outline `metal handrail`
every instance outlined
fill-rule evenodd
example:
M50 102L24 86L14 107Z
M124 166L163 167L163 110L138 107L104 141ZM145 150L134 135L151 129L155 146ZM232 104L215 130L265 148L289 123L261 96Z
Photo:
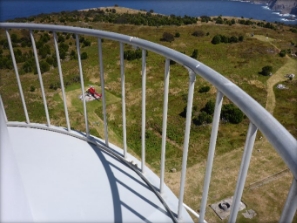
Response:
M293 193L296 197L297 161L297 141L275 118L250 96L236 85L214 70L200 62L192 58L174 50L158 44L134 37L116 33L98 30L74 27L54 25L23 23L0 23L0 28L5 29L10 43L10 50L12 55L13 53L11 43L9 38L8 29L48 30L47 31L72 33L76 34L77 46L77 50L79 54L79 46L78 35L87 35L97 37L99 45L100 75L103 75L101 44L101 38L113 40L120 43L121 54L123 50L122 45L123 43L135 46L142 49L142 85L145 90L146 62L145 51L152 51L166 58L165 73L165 84L169 74L169 60L172 60L186 67L189 71L189 88L186 127L184 142L182 171L180 193L180 201L178 211L178 219L180 216L183 200L187 155L191 123L190 119L192 110L193 92L196 76L200 76L216 87L218 93L216 101L215 112L213 123L213 128L210 141L210 146L204 185L204 191L201 204L200 217L200 221L204 221L205 210L214 152L217 135L217 131L223 96L227 97L231 101L247 116L250 121L250 127L247 135L243 160L238 179L242 179L238 182L234 198L234 204L236 204L240 201L245 181L251 153L253 148L256 133L258 128L272 145L282 158L293 174L294 178L290 192L281 219L288 220L296 210L297 206L291 198ZM142 119L142 136L144 135L145 127L145 91L143 90L142 96L143 102L142 106L143 110ZM233 205L231 209L231 215L228 222L232 222L236 220L238 205ZM145 172L145 144L142 140L142 172ZM162 165L160 190L162 193L162 188L164 173L164 165ZM164 109L167 102L166 95L168 93L165 85L164 90ZM105 128L105 135L106 143L108 146L108 137L107 128ZM123 61L121 64L121 74L124 82ZM23 104L28 124L29 122L26 111L25 103ZM17 78L18 78L17 70L13 56L13 60L15 67ZM105 97L103 97L103 109L105 109ZM162 144L162 154L166 147ZM162 155L162 162L165 162L165 157ZM163 129L166 129L166 124L163 123ZM88 136L88 127L86 127L87 138ZM83 76L82 72L80 66L80 75ZM108 121L104 120L105 126ZM162 114L167 115L167 111ZM295 204L290 206L288 203ZM123 98L123 104L126 104ZM20 92L22 91L19 84ZM123 108L123 115L125 112Z

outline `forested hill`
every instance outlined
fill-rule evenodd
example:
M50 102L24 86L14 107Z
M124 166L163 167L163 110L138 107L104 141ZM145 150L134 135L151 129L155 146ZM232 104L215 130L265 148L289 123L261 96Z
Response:
M259 3L267 3L268 5L272 10L279 11L284 14L287 13L293 14L297 15L297 0L252 0L252 2Z

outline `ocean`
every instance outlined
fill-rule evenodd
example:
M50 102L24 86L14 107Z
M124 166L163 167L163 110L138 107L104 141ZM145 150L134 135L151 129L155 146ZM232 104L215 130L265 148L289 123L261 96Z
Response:
M119 6L136 9L141 9L149 11L152 10L157 13L168 15L172 14L182 16L186 15L191 16L196 16L196 17L204 15L209 16L229 16L250 18L267 21L268 22L281 22L287 24L297 25L297 17L293 17L288 15L283 15L278 12L275 12L269 9L266 5L260 4L253 4L247 1L231 0L111 0L80 0L82 1L74 0L26 0L0 0L0 21L5 21L11 19L36 15L43 13L45 14L53 12L68 11L117 5Z

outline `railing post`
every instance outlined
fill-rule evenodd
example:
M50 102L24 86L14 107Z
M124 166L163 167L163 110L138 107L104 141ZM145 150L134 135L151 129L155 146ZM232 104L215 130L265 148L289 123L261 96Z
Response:
M1 109L0 110L0 114L2 112L4 119L3 125L5 122L6 124L8 120L7 119L6 113L4 107L4 106L1 95L0 96L0 105Z
M189 82L188 99L187 104L186 123L183 150L182 167L181 176L180 191L179 195L178 214L178 220L181 220L181 215L183 208L184 189L185 185L186 175L187 160L189 143L190 131L191 124L192 120L192 108L194 91L194 87L196 79L196 74L191 70L189 70Z
M60 58L58 45L57 40L57 36L55 31L54 34L54 41L56 54L57 60L57 65L59 73L61 87L63 100L64 106L65 115L67 127L68 132L69 131L71 130L67 106L65 90L63 79L62 71L61 67L61 63Z
M120 42L120 57L121 75L121 80L122 98L122 113L123 131L123 144L124 154L124 158L127 158L127 149L126 124L126 111L125 94L125 77L124 60L124 46L122 42Z
M80 78L82 94L83 107L84 113L85 122L86 130L86 136L88 139L89 135L89 130L88 121L87 112L85 96L84 82L83 75L81 60L80 51L79 35L77 33L76 35L76 44L77 50L78 62L79 66Z
M102 95L103 110L104 126L105 139L105 143L107 146L109 145L108 134L107 120L106 111L106 103L105 90L104 73L103 63L102 52L102 42L100 38L98 38L98 47L99 61L100 79Z
M142 138L142 152L141 161L142 159L141 165L141 169L142 173L144 173L145 165L145 155L146 157L145 150L145 139L146 121L146 82L146 52L143 48L142 53Z
M19 75L17 66L13 49L10 36L8 31L6 29L6 34L8 42L11 55L14 68L18 85L19 91L21 98L22 103L24 111L27 124L30 124L30 120L29 118L27 109L24 96L22 87Z
M42 77L39 63L38 54L36 48L35 40L34 39L32 30L30 30L30 36L35 59L37 71L40 84L42 95L44 107L46 116L47 122L48 127L50 127L50 120L48 110L46 99L43 83L43 81Z
M214 156L216 144L219 125L220 118L220 114L223 100L223 94L219 91L217 92L216 101L214 115L213 119L211 136L210 141L208 155L206 170L204 182L203 193L201 202L200 213L199 223L203 223L204 222L206 207L209 188L210 182L213 163Z
M161 162L160 181L160 193L162 194L164 189L164 185L165 167L165 161L166 147L167 127L167 123L168 103L168 91L169 87L170 67L170 59L166 58L165 66L164 85L164 92L163 111L163 115L162 134L162 139L161 158Z
M236 222L238 211L239 206L243 191L245 182L252 153L255 139L256 137L257 132L257 128L251 121L250 123L245 144L244 152L241 164L239 175L237 179L237 184L233 199L232 205L231 206L231 210L229 219L228 223L232 223Z
M285 205L283 209L281 217L279 221L279 223L283 223L292 222L297 209L297 181L294 177L292 182L291 187L286 200Z

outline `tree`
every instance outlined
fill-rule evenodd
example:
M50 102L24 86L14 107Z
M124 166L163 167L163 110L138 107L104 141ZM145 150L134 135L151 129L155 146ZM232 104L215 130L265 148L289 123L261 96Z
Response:
M268 66L264 66L262 69L261 74L265 76L269 76L271 74L272 70L272 66L266 65Z

